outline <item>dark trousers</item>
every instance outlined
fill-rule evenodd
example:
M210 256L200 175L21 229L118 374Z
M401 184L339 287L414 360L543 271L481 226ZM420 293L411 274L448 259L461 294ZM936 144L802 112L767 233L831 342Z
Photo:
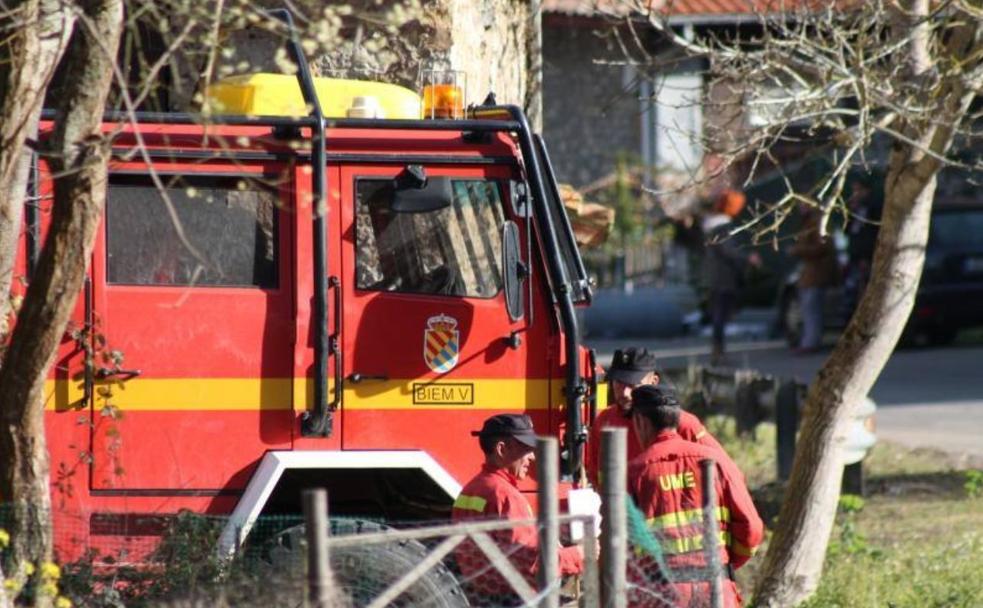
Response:
M725 335L725 326L735 311L737 302L737 292L730 290L711 290L709 296L710 317L712 324L713 353L720 356L724 353Z

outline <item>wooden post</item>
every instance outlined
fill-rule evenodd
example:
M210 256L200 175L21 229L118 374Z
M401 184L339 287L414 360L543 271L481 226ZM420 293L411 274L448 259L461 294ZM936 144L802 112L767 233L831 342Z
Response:
M585 557L584 570L582 578L582 586L581 607L586 608L597 608L600 604L599 566L597 559L598 552L597 548L598 544L597 531L594 518L584 523L583 529L584 533L584 553Z
M623 428L608 428L602 430L601 445L602 527L601 566L601 589L602 607L607 608L626 608L627 604L626 592L627 588L626 576L628 543L627 526L626 490L627 468L627 430Z
M543 608L557 608L559 604L559 560L558 464L559 460L557 439L552 437L538 437L536 449L536 460L538 484L538 514L540 565L538 576L539 587L543 599L539 605Z
M331 592L328 549L328 520L327 491L321 488L304 490L302 497L308 549L308 605L314 608L329 608Z
M711 459L704 459L700 461L702 471L703 515L703 545L710 578L710 608L723 608L723 589L720 554L719 535L720 528L717 516L717 503L715 483L715 462Z
M796 381L785 381L779 383L776 389L775 406L776 430L776 440L778 479L784 481L788 479L791 473L794 457L797 431L799 422L798 386Z

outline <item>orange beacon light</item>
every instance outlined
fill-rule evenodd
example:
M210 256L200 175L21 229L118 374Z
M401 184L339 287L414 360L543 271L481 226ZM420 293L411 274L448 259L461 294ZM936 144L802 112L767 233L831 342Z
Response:
M463 94L461 88L455 85L440 84L425 86L423 92L423 106L424 118L457 119L463 118L464 111Z
M455 71L436 71L428 73L425 77L426 84L422 87L423 106L423 118L430 119L464 119L465 90L463 85L464 73Z

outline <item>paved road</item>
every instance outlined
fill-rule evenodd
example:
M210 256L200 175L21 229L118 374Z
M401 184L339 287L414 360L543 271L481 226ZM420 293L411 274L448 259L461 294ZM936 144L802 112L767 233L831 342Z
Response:
M871 392L871 396L878 404L877 424L879 436L912 447L929 447L944 450L967 462L983 467L983 344L976 343L942 348L903 349L894 353ZM793 356L781 341L738 340L728 345L729 355L734 363L777 375L795 377L804 382L812 381L830 349L815 355ZM615 348L638 344L657 351L663 366L685 365L689 361L706 362L709 351L706 338L689 338L668 340L646 339L588 339L587 344L597 348L600 362L607 364ZM833 337L828 335L830 346Z

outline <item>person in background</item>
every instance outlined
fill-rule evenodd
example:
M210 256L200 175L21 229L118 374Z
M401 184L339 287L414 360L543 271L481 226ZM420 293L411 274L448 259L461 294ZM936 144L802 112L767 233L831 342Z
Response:
M798 281L798 289L803 321L803 330L799 346L794 350L798 354L805 354L817 352L821 346L824 327L824 306L825 290L838 282L838 265L835 246L831 235L822 236L820 232L821 214L819 209L810 205L800 205L799 209L802 219L801 227L789 252L800 259L801 263Z
M463 487L452 508L452 520L456 523L477 519L531 520L535 516L529 503L517 486L519 480L526 478L535 460L536 437L532 422L528 416L515 414L500 414L486 420L480 431L473 431L472 435L477 436L486 460L480 472ZM467 580L469 593L482 603L492 602L495 606L523 604L510 585L488 561L484 554L470 540L461 544L455 551L455 556L462 573ZM535 526L523 525L490 534L512 565L534 586L539 564L538 534ZM575 545L559 549L559 575L570 575L582 573L584 564L584 554L581 546Z
M708 565L703 545L703 472L700 462L708 458L715 463L714 483L717 506L715 510L721 540L720 553L723 581L723 607L730 608L740 607L742 600L732 572L751 559L763 539L764 527L739 470L720 450L683 439L677 432L681 411L675 392L664 386L641 386L632 392L632 426L645 449L628 464L628 492L660 541L670 572L647 577L649 581L669 581L675 606L710 606L710 581L715 574L706 570ZM643 597L636 605L653 605Z
M637 436L631 423L632 391L643 385L658 385L660 381L656 358L645 349L632 347L624 350L616 350L606 376L608 383L608 407L600 412L590 427L586 451L585 465L589 479L595 487L599 485L599 461L601 430L605 428L626 428L628 432L627 444L629 461L641 453L643 447ZM681 409L678 431L680 436L687 440L707 445L723 452L722 446L704 427L698 418L690 412Z
M712 325L712 347L711 364L718 365L724 363L726 325L738 307L739 293L749 266L760 266L761 260L757 253L742 251L730 233L736 226L733 219L744 209L746 198L742 193L727 189L715 200L712 213L703 218L702 228L705 245L705 254L703 264L703 280L708 294L709 312Z

